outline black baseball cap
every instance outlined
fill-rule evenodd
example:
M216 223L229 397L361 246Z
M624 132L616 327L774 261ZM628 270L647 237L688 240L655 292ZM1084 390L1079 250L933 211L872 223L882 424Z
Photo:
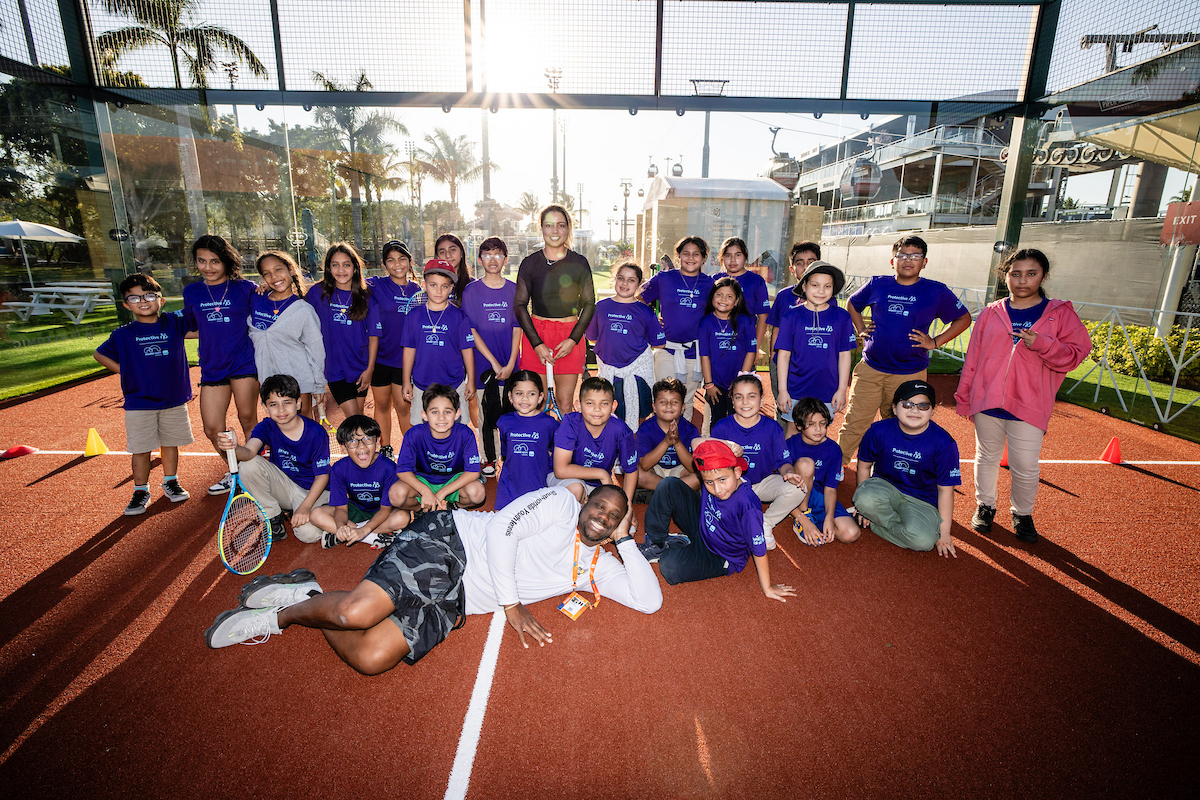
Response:
M897 388L894 394L892 402L893 405L918 395L923 395L927 396L931 404L936 405L936 396L934 388L927 382L920 380L911 380L903 383Z

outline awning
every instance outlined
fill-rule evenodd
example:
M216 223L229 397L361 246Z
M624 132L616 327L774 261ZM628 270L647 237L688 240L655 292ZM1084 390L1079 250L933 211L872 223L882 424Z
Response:
M766 178L756 179L714 179L692 178L667 178L660 175L653 180L645 198L645 208L649 209L654 202L672 197L681 198L768 200L790 202L791 196L789 191L777 182Z
M1187 172L1200 172L1200 147L1196 144L1200 133L1200 104L1147 117L1139 117L1081 133L1080 139L1156 163L1171 166Z

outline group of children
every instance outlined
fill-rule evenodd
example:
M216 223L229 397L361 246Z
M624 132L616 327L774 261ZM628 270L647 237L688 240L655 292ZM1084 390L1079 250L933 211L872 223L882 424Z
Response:
M649 495L643 552L671 583L739 572L753 557L765 596L782 600L793 590L770 582L766 551L775 547L774 529L788 517L798 538L809 545L855 541L866 526L898 546L952 556L953 487L961 483L957 443L932 420L937 396L925 379L930 351L966 330L972 317L946 286L919 276L927 261L925 241L908 235L893 246L894 275L872 278L839 307L845 276L809 241L792 247L796 284L769 303L761 277L746 269L746 243L730 238L719 251L726 271L711 279L700 271L709 249L699 236L678 243L679 267L644 282L640 266L624 262L613 271L616 296L599 302L585 334L594 344L600 374L580 384L578 409L557 420L545 410L546 390L541 373L515 369L520 332L513 311L513 284L500 274L508 252L499 238L480 245L485 278L465 284L453 241L425 266L422 302L405 246L393 241L384 248L388 274L364 283L361 258L350 245L336 244L326 255L324 281L307 290L287 254L264 254L257 264L266 284L257 290L228 265L220 237L204 237L195 249L203 281L182 314L162 314L162 290L149 276L129 275L119 289L135 321L114 331L95 358L121 376L136 489L126 514L143 513L149 502L150 450L162 452L164 496L177 503L188 498L177 479L178 447L192 441L185 405L192 398L182 338L198 329L201 340L201 410L206 432L220 450L234 450L246 485L271 519L272 537L283 537L285 511L299 540L331 546L366 541L405 527L417 511L484 505L484 480L496 472L496 456L481 461L475 432L459 419L481 384L503 389L502 410L488 422L500 435L501 459L495 509L544 486L566 486L580 501L601 484L618 484L629 497ZM1082 361L1086 339L1067 303L1046 301L1040 285L1050 266L1022 250L1004 263L1013 298L1004 301L1013 358L1027 359L1028 382L1038 394L1015 405L994 385L978 403L966 372L958 396L960 409L1009 422L987 428L987 452L1030 425L1044 432L1042 413L1064 373ZM250 364L299 364L305 348L287 344L288 358L269 358L281 346L243 348L229 317L240 312L230 298L243 298L255 346L296 306L310 306L314 318L293 311L298 338L319 327L324 348L324 383L346 415L336 434L348 457L331 463L328 435L305 411L322 398L309 370L260 376L245 373ZM763 385L753 371L761 341L770 353L778 419L762 415ZM1038 438L1019 490L1014 476L1014 515L1029 519L1017 536L1033 541L1028 469L1036 470ZM836 490L855 451L859 459L853 510L838 503ZM994 515L994 474L977 497L976 529L988 530ZM412 404L399 453L390 447L390 411ZM265 419L243 413L245 380L258 378ZM704 433L690 420L693 393L701 387L710 407ZM231 396L237 401L246 444L222 429ZM364 416L360 400L373 387L384 421ZM847 410L839 440L827 437L833 416ZM1048 307L1062 320L1052 332L1040 324ZM851 354L865 338L864 355L851 379ZM936 317L950 326L934 338L928 328ZM1038 410L1036 421L1005 410ZM969 376L979 373L968 353Z

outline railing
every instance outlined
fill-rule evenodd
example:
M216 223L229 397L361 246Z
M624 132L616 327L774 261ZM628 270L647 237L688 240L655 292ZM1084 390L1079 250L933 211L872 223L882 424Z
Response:
M1069 386L1064 394L1070 395L1094 373L1100 371L1091 400L1096 403L1106 379L1111 386L1123 411L1130 412L1111 364L1115 335L1118 343L1123 340L1138 372L1133 395L1141 385L1152 404L1159 423L1165 426L1200 401L1200 395L1185 404L1175 399L1180 378L1184 370L1200 357L1200 347L1187 356L1188 346L1194 335L1200 336L1200 314L1081 302L1073 304L1081 319L1108 326L1100 356L1086 373ZM1148 353L1140 351L1130 334L1131 322L1125 322L1129 316L1173 323L1162 327L1174 330L1171 338L1177 338L1177 349L1172 349L1171 341L1160 336L1154 337L1162 346L1172 368L1167 397L1161 400L1154 391L1145 365ZM988 302L989 290L959 287L949 287L972 314L972 327L938 349L941 354L960 362L964 361L967 346L974 322ZM869 280L870 276L849 275L840 298L845 299ZM946 326L936 329L934 336L950 326ZM1166 379L1155 383L1167 384Z
M933 195L924 195L843 208L825 212L823 224L835 224L880 219L889 219L907 216L931 214L969 214L972 206L971 200L954 195L943 195L939 194L935 201Z

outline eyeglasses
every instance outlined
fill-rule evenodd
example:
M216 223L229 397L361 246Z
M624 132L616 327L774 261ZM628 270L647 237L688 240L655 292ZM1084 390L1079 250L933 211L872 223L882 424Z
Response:
M915 262L923 260L926 258L925 254L917 253L911 253L907 254L903 253L894 254L894 260L902 262Z
M144 302L151 303L158 301L162 295L152 292L141 295L128 295L123 298L125 303L130 304L136 304Z
M930 402L923 402L917 403L905 400L900 403L901 407L906 410L911 410L916 409L923 412L928 411L934 407Z
M499 251L487 251L480 255L481 258L487 260L501 260L505 258L505 254Z
M374 445L379 438L375 436L360 436L348 440L346 444L347 447L370 447Z

